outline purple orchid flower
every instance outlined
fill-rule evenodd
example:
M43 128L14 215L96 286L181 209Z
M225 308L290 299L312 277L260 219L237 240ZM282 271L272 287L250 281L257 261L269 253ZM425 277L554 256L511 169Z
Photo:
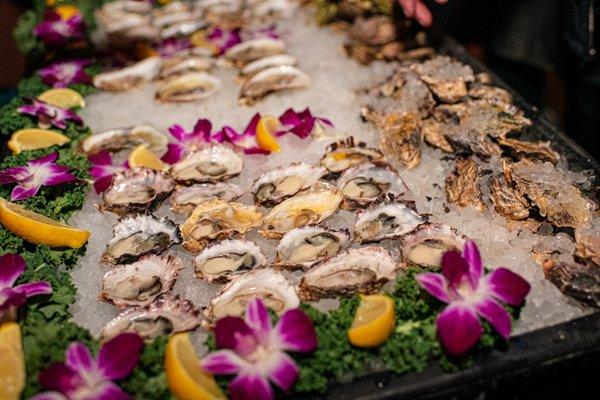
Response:
M230 48L238 44L242 41L239 30L228 30L216 27L208 34L207 38L210 43L215 46L218 55L222 54Z
M70 41L84 38L85 28L85 23L81 13L76 13L67 19L62 19L57 11L47 10L44 16L44 20L33 28L34 35L40 38L46 46L53 47L61 46Z
M242 32L242 36L243 40L260 39L264 38L273 39L278 39L282 37L277 31L277 27L275 23L270 25L254 29L246 30Z
M288 310L280 318L275 327L272 327L268 311L262 301L256 298L248 303L244 319L237 317L226 317L217 321L214 333L217 346L222 349L207 355L202 362L202 368L213 374L238 375L230 382L230 388L233 399L259 399L268 400L275 397L269 381L284 391L291 389L297 380L299 369L293 360L285 351L302 352L313 352L317 345L317 338L311 319L299 309Z
M123 333L103 344L99 351L97 358L93 357L89 349L82 342L73 342L67 349L65 362L52 364L38 375L41 387L50 391L33 396L30 400L120 400L131 399L131 396L126 393L113 381L122 379L129 375L138 362L143 345L142 339L136 333Z
M262 149L257 145L255 137L256 137L257 126L261 116L258 112L252 118L245 129L242 133L237 132L235 129L229 126L224 126L220 132L220 136L226 141L243 150L245 154L261 154L265 155L270 154L270 151Z
M316 127L322 128L326 127L330 128L334 126L332 122L328 119L321 117L314 116L307 107L306 109L298 113L291 108L288 109L278 118L282 125L282 129L275 134L278 136L282 136L290 132L303 139L309 137L315 128Z
M72 84L80 83L89 84L92 80L90 76L85 72L84 68L92 64L92 60L80 59L75 60L56 62L46 67L39 69L37 72L41 78L43 83L53 87L66 87Z
M30 104L23 105L17 108L17 111L22 114L32 115L37 117L39 127L44 129L53 126L60 129L66 129L67 126L66 121L70 120L79 125L83 124L83 122L77 114L69 110L54 106L45 102L32 98L25 98Z
M168 149L161 159L166 163L173 164L180 160L186 154L192 152L201 148L205 145L212 142L222 142L223 138L221 132L212 133L212 125L210 121L206 119L199 119L191 132L186 131L181 125L176 124L169 127L170 134L175 138L177 142L168 144Z
M172 56L177 53L192 47L192 44L189 38L170 38L163 41L155 47L156 49L162 57L168 57Z
M36 195L42 186L52 186L77 181L77 177L68 172L68 167L58 165L54 162L58 157L58 153L55 152L34 160L30 160L26 166L15 167L0 171L0 184L8 184L17 183L11 194L11 200L16 201L23 200Z
M17 308L25 303L28 297L49 294L53 292L50 284L46 282L31 282L15 286L13 285L25 270L26 266L25 260L18 254L8 253L0 256L0 322L4 320Z
M128 168L127 164L123 164L122 166L115 166L112 161L112 157L109 151L104 150L88 156L88 160L93 164L89 171L94 180L93 186L97 194L104 192L111 184L113 176L115 173L123 171Z
M426 291L439 300L448 304L437 318L437 329L440 340L449 353L458 356L463 355L478 342L483 331L478 317L484 318L505 340L509 338L511 330L511 320L509 314L500 303L504 303L514 306L522 304L530 289L530 284L518 275L503 266L483 276L483 265L477 246L473 241L468 241L465 245L462 255L454 250L442 254L442 273L423 273L416 276L417 281Z

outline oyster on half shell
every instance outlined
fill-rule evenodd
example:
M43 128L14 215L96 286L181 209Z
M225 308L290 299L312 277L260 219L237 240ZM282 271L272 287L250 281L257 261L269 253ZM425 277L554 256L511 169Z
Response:
M397 266L387 250L379 246L372 245L356 249L349 249L319 264L304 274L299 287L300 298L305 301L313 301L325 297L334 297L340 295L347 296L357 292L365 294L371 294L376 292L387 282L395 278Z
M228 49L224 55L227 59L238 65L246 63L265 57L281 53L285 50L285 42L279 39L265 38L259 38L250 40L244 41Z
M160 219L153 215L143 214L121 218L113 228L113 236L107 246L106 250L102 256L101 261L108 264L121 264L133 262L142 256L148 254L160 254L171 246L181 242L178 227L174 222L165 217Z
M195 271L198 278L205 279L209 281L227 281L235 276L266 264L266 259L262 253L259 246L252 242L241 240L226 240L217 243L203 250L194 260Z
M397 238L414 230L421 224L425 222L422 217L406 205L402 203L394 202L387 204L378 204L366 210L362 210L358 212L358 216L354 226L354 232L355 240L361 243L379 241L385 239L390 239Z
M357 166L364 163L383 160L384 156L380 151L374 148L367 147L367 144L363 142L355 142L354 138L351 136L333 143L329 145L324 156L321 160L321 165L325 167L330 173L334 177L338 175L349 168Z
M240 103L247 105L251 105L257 100L265 96L270 93L278 91L308 87L311 83L310 77L305 73L294 66L284 65L279 65L264 69L246 81L242 86L240 94Z
M187 184L195 182L204 183L212 183L228 179L235 176L239 175L243 168L243 161L237 153L229 147L222 145L210 145L189 154L176 163L171 167L170 174L177 182Z
M241 74L245 77L249 77L254 75L263 70L271 67L285 65L292 66L296 66L298 61L294 56L286 54L276 54L270 56L264 57L256 60L248 64L241 70Z
M182 75L176 76L158 85L155 95L156 99L166 102L175 102L175 103L196 101L208 98L221 89L222 85L221 81L217 78L205 72L189 72Z
M143 257L138 261L132 264L118 266L105 274L102 280L102 291L99 295L101 299L112 303L119 307L132 306L144 306L149 304L162 294L169 292L172 288L180 271L184 266L179 258L172 256L164 256L148 255Z
M424 223L411 232L401 237L400 247L402 252L403 267L408 267L411 265L417 265L422 267L437 268L441 266L441 261L443 253L447 251L456 251L461 252L464 246L466 240L465 236L459 233L453 228L444 224L430 223Z
M86 154L93 154L105 150L114 152L136 147L141 144L146 145L149 150L158 154L162 154L167 148L168 138L153 127L144 125L137 126L111 129L95 134L90 135L82 141L81 148Z
M227 201L231 201L236 199L243 195L244 191L239 185L225 182L218 182L216 183L202 183L176 189L170 197L171 206L171 210L176 213L191 213L198 204L217 198Z
M206 56L189 54L184 54L180 55L175 55L165 60L160 73L160 79L169 79L174 77L183 75L190 72L200 72L209 70L213 66L213 62L212 58Z
M121 91L128 90L141 84L141 83L150 81L156 78L159 74L162 63L161 57L150 57L131 65L118 70L101 73L97 75L93 78L93 82L94 86L100 89L110 91Z

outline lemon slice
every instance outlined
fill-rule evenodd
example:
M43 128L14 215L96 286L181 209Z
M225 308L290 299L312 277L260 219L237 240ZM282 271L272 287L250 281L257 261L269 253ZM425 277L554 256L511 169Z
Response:
M164 369L166 374L168 384L171 391L179 400L201 400L224 399L226 398L218 386L212 375L203 371L200 366L200 361L196 354L196 352L189 339L189 333L180 333L172 336L169 340L166 348Z
M149 150L145 144L141 144L136 147L129 155L128 161L130 168L141 167L149 168L155 170L165 170L165 165L160 159L158 155Z
M89 231L77 229L46 217L42 215L26 209L19 205L0 199L0 223L8 230L30 242L36 244L43 244L52 247L63 247L80 248L86 243L90 235Z
M13 154L18 154L23 151L28 150L44 149L56 145L62 145L71 141L68 137L58 132L50 130L33 128L29 129L22 129L13 133L10 139L7 143L8 148L12 151Z
M13 400L19 399L25 383L25 377L24 358L21 341L21 334L20 327L17 323L11 322L6 322L0 325L0 399Z
M281 148L279 144L276 139L275 134L277 130L280 126L280 122L276 118L268 116L263 116L259 121L257 125L256 141L260 148L270 151L276 152L280 152Z
M66 20L70 18L81 11L76 6L64 4L58 6L53 9L60 15L61 19Z
M395 303L393 299L385 295L371 295L369 296L361 296L361 302L357 310L351 326L347 333L350 343L358 347L376 347L384 343L389 337L395 325Z
M81 94L74 90L69 88L53 88L45 91L36 97L40 100L52 105L58 107L65 109L70 109L78 107L81 108L85 107L86 104L84 99Z

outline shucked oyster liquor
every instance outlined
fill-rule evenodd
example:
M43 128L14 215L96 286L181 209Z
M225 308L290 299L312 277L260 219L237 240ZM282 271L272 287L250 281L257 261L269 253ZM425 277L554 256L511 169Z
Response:
M166 217L159 219L153 215L142 214L133 216L123 217L113 228L113 236L107 246L106 250L102 256L101 261L108 264L117 264L131 263L146 254L160 254L172 245L182 242L177 225Z
M122 128L116 128L105 131L89 136L82 141L81 147L84 152L88 154L93 154L104 150L113 151L113 152L136 147L141 144L145 144L150 151L160 154L166 150L168 141L165 135L162 134L153 127L144 125Z
M262 253L259 246L250 241L238 240L226 240L217 243L203 250L194 260L196 276L209 281L225 281L230 280L234 276L264 265L266 263L266 259Z
M370 294L379 290L381 286L395 277L397 267L387 250L379 246L368 246L360 248L347 250L321 263L305 273L299 286L300 297L306 301L312 301L324 297L333 297L339 295L350 295L356 292Z
M326 153L321 160L321 164L334 176L338 175L349 168L357 166L364 163L382 160L384 157L380 151L374 148L367 147L367 144L363 142L356 142L351 136L333 143L327 148Z
M227 201L232 201L243 195L244 191L239 185L223 182L215 183L202 183L176 189L170 197L171 206L171 210L176 213L191 213L198 204L217 198Z
M164 256L148 255L143 257L138 261L132 264L118 266L105 274L102 281L102 291L99 297L120 307L129 306L144 306L149 304L162 294L171 291L180 270L184 268L180 259L173 256Z
M455 229L443 224L424 223L411 232L401 237L401 244L403 267L407 267L411 265L417 265L422 267L437 268L441 266L441 259L444 252L449 251L456 251L461 252L464 246L466 237L458 233Z
M354 226L354 232L355 240L361 243L380 241L384 239L390 239L397 238L412 231L425 221L418 214L403 203L396 202L392 202L388 204L378 204L366 210L359 211L357 220Z
M243 160L238 156L234 150L224 145L218 145L214 144L193 152L186 156L171 167L170 174L177 182L188 184L196 182L203 183L212 183L228 179L235 176L239 175L243 168Z

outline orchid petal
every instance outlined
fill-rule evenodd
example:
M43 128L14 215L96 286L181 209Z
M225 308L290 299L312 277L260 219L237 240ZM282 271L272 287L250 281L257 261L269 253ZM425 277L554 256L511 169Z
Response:
M457 356L463 355L477 343L483 331L482 327L474 310L463 305L453 304L444 309L437 319L437 328L439 338L445 349L451 354Z
M67 395L81 385L81 378L76 372L63 363L52 363L49 367L42 371L40 373L38 377L39 382L42 388L50 390L54 390Z
M0 288L5 287L11 287L16 281L21 274L25 271L26 265L25 261L20 255L12 253L8 253L0 256Z
M46 295L52 293L52 289L51 285L47 282L30 282L13 287L13 291L23 294L27 298L38 295Z
M107 150L103 150L101 151L96 153L88 156L88 160L94 165L96 166L107 165L112 165L112 157L109 151Z
M481 257L478 249L474 241L468 240L465 245L463 252L463 256L467 263L469 267L469 278L473 287L473 288L477 288L480 280L483 273L483 267Z
M317 346L317 338L312 321L305 313L298 309L293 309L285 312L280 318L272 334L280 344L282 349L290 351L305 352L311 352L315 350Z
M4 312L11 309L19 307L26 302L26 298L25 294L14 290L11 288L5 288L0 291L0 296L3 300L0 303L0 318Z
M186 136L187 136L187 132L185 130L181 125L176 124L172 125L168 128L169 133L180 142L184 141Z
M122 390L119 386L114 383L110 381L104 381L99 387L95 388L94 400L127 400L132 398L131 396Z
M251 328L247 325L245 321L237 317L225 317L217 321L214 332L216 343L219 348L226 348L235 350L235 352L243 356L248 355L255 351L257 344L257 338Z
M461 255L461 254L455 251L448 251L443 254L441 263L443 276L444 275L447 280L449 285L453 287L462 281L463 277L468 274L469 269L468 265L465 260Z
M65 363L67 367L75 371L83 371L88 372L95 371L96 367L96 362L88 348L84 344L80 342L73 342L68 348L66 354Z
M515 306L522 304L530 290L531 286L527 281L517 274L504 267L500 267L491 272L484 278L485 280L486 286L492 296L510 305Z
M247 305L245 316L245 321L248 327L253 331L255 336L262 337L260 336L268 335L272 327L268 311L263 302L258 298L253 298Z
M421 287L434 297L441 301L445 303L450 303L450 299L447 287L448 283L444 275L437 273L419 273L415 278Z
M291 389L294 385L299 375L299 368L291 357L287 354L283 352L276 352L269 357L266 367L269 378L276 386L285 391Z
M230 386L231 396L232 400L270 400L274 398L274 393L267 379L257 374L241 374L231 381Z
M207 372L218 375L226 375L235 374L244 368L249 366L248 362L239 356L234 351L227 349L226 349L213 352L207 355L202 359L201 364L202 368Z
M138 363L141 351L144 345L142 339L136 333L124 333L117 336L104 344L101 348L98 355L98 366L106 378L113 380L122 379L131 373L137 363Z
M94 180L93 186L95 190L96 193L99 194L103 192L110 187L110 186L112 182L112 175L106 175L108 176L101 177Z
M476 306L478 314L491 324L503 339L508 339L511 331L511 321L509 313L499 304L492 299L488 298L480 301Z
M30 188L24 188L20 186L15 186L12 191L11 194L11 201L20 201L35 196L38 192L40 188L39 186L35 186Z
M42 167L52 163L57 159L59 155L58 152L54 152L33 160L30 160L27 164L31 166Z
M8 184L16 182L25 179L30 175L28 167L12 167L14 168L9 168L0 172L0 184Z
M55 391L51 391L47 392L43 392L35 395L29 398L29 400L69 400L68 397L67 397L60 393Z
M211 122L207 119L199 119L194 126L192 136L199 136L206 142L210 142L211 136L212 126Z

